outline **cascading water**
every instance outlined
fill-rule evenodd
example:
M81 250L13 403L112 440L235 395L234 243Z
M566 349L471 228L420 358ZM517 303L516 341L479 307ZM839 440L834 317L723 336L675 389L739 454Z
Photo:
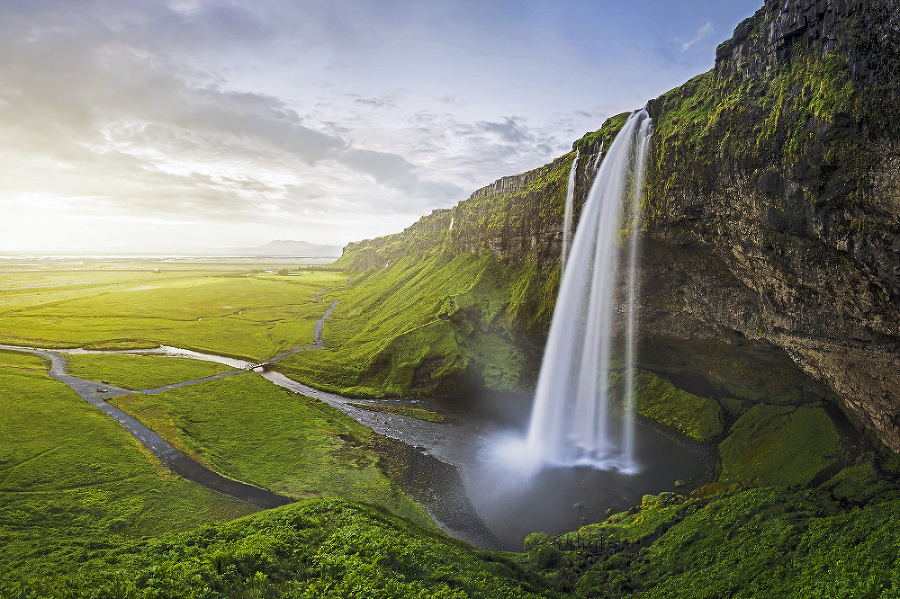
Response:
M568 182L564 219L563 240L563 244L561 250L561 273L565 273L566 262L570 248L570 242L572 223L576 172L581 150L576 150L576 155L571 166Z
M595 157L592 167L592 171L596 174L597 170L599 167L600 161L603 155L603 144L602 141L600 147Z
M562 281L538 382L527 440L527 454L541 463L564 465L588 465L596 468L635 472L632 403L635 315L637 238L639 227L639 204L652 123L645 109L632 114L610 147L601 165L584 206ZM620 426L614 426L616 420L610 412L608 383L614 336L615 291L620 274L618 240L620 227L629 233L628 253L625 360L626 386Z

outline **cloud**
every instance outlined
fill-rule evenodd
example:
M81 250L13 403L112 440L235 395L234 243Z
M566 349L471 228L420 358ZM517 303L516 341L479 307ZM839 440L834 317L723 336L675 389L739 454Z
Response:
M506 117L503 122L479 122L477 125L480 130L497 135L503 142L514 144L526 143L534 140L534 136L520 126L521 118L513 116L514 117Z
M681 51L685 52L697 43L708 37L713 31L712 21L707 21L707 23L698 29L694 38L682 44Z

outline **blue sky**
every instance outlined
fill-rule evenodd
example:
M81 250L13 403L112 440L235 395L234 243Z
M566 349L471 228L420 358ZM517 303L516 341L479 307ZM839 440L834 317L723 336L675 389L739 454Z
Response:
M659 0L626 3L599 1L238 0L0 0L0 161L0 251L135 249L140 251L261 245L278 238L333 244L397 232L435 208L450 207L497 178L533 169L568 151L573 141L612 115L633 109L713 66L715 46L729 37L737 23L761 6L761 1Z

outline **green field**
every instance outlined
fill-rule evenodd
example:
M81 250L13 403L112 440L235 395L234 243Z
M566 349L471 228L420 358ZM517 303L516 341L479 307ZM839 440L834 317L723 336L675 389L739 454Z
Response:
M175 530L185 530L204 523L228 519L258 511L252 506L168 474L120 425L82 400L70 388L47 377L45 361L33 356L11 352L0 352L0 529L0 571L35 573L74 569L110 544Z
M426 526L432 525L424 510L400 491L378 466L379 457L370 447L371 431L328 405L275 386L253 372L176 389L150 396L132 395L113 398L110 402L135 416L177 446L181 446L223 475L293 497L337 496L360 501L373 501Z
M119 341L146 347L162 344L253 359L268 358L285 349L312 344L314 322L324 314L327 304L310 297L326 287L343 285L347 280L341 273L314 269L292 272L286 276L262 273L227 276L216 274L182 276L135 282L119 282L124 273L99 271L91 278L82 278L80 285L70 285L72 276L61 271L58 275L59 286L52 286L53 276L43 272L28 288L0 291L0 342L51 347L116 347ZM19 283L28 285L31 275L15 275L26 278Z
M80 378L96 381L109 380L109 384L133 390L144 390L205 377L233 370L231 367L217 363L191 359L156 356L105 354L71 354L66 356L67 369L69 373Z

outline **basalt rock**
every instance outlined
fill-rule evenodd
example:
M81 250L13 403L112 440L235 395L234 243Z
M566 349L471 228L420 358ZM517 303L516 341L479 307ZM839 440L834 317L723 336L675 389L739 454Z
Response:
M891 448L900 452L900 4L889 0L766 0L765 6L735 29L734 36L717 48L715 68L647 104L656 126L647 177L641 268L642 294L640 324L642 338L717 339L738 337L786 352L798 367L829 385L853 412ZM541 168L485 186L451 210L436 211L402 233L347 246L342 263L356 268L383 267L408 251L490 252L513 269L536 264L547 273L559 267L565 194L569 169L577 148L580 154L576 179L576 222L602 155L625 120L621 114L574 143L572 152Z

